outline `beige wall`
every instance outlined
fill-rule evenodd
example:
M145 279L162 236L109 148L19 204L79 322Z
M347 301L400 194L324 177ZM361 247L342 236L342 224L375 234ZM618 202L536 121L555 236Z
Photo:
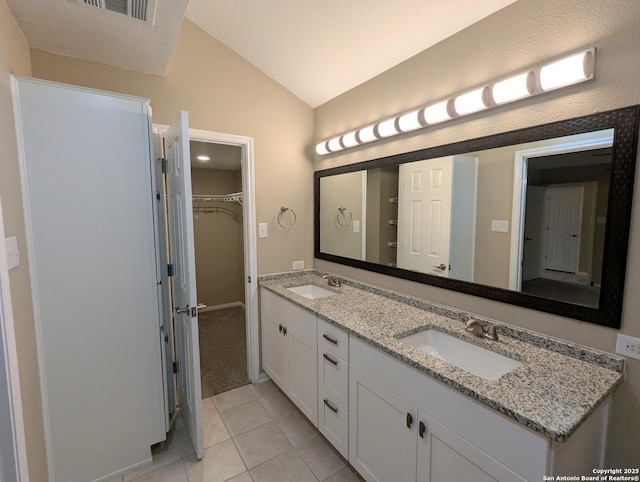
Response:
M26 441L30 476L32 481L47 480L46 456L44 442L44 430L42 418L38 365L36 354L36 340L32 307L23 213L11 91L10 74L31 75L31 62L29 48L4 0L0 0L0 192L2 198L5 232L8 237L17 236L19 245L19 250L22 254L20 266L10 271L10 281L17 347Z
M214 212L201 212L194 215L194 233L198 302L211 306L240 302L244 304L244 255L242 206L237 203L202 203L212 208L206 210ZM241 171L236 171L209 169L192 169L192 186L193 194L228 194L242 191L242 182Z
M304 260L306 268L313 265L313 172L312 149L313 113L312 109L228 48L186 19L164 78L127 71L92 62L74 59L37 50L31 52L34 77L150 98L155 123L170 124L181 110L189 111L190 127L253 137L255 142L255 168L257 221L268 223L269 237L258 241L258 274L291 270L293 260ZM292 208L297 213L297 223L293 229L285 230L277 226L276 217L282 205Z
M316 159L316 170L516 129L640 103L640 67L638 46L640 42L640 7L635 0L604 1L600 0L520 0L484 20L316 109L315 126L317 141L471 87L505 74L578 48L594 45L599 49L595 81L537 97L427 129ZM316 260L316 267L328 270L487 316L611 352L615 350L616 330L525 309ZM628 376L615 395L607 457L608 465L618 467L637 465L640 448L640 361L627 359ZM640 337L640 261L640 170L637 170L622 325L620 332Z

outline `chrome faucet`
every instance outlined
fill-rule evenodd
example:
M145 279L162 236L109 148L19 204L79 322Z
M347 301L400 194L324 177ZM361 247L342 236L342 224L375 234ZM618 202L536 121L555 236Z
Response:
M341 287L341 283L339 279L331 275L324 275L323 274L322 279L326 279L329 286L337 287Z
M498 325L493 324L489 324L486 330L478 320L473 319L469 319L467 322L465 327L466 331L474 335L482 338L486 338L494 341L498 341L498 337L497 332Z

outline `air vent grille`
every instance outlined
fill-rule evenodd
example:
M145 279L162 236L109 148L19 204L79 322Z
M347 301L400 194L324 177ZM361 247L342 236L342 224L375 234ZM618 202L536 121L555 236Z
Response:
M148 6L149 0L83 0L84 3L90 6L96 7L118 13L143 21L147 21Z

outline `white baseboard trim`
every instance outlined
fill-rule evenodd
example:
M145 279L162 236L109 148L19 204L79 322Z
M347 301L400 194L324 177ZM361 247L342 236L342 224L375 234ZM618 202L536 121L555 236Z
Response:
M270 377L264 372L260 372L258 384L259 383L265 382L270 380Z
M206 312L213 311L230 308L237 307L245 307L245 304L242 302L231 302L233 303L219 304L221 305L208 306L203 309L197 311L201 312Z

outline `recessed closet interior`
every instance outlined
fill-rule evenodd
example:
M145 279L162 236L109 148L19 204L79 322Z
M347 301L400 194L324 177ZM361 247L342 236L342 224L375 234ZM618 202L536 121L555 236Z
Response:
M196 274L198 302L208 306L199 312L199 326L202 399L247 383L246 330L245 301L241 147L198 141L190 141Z

